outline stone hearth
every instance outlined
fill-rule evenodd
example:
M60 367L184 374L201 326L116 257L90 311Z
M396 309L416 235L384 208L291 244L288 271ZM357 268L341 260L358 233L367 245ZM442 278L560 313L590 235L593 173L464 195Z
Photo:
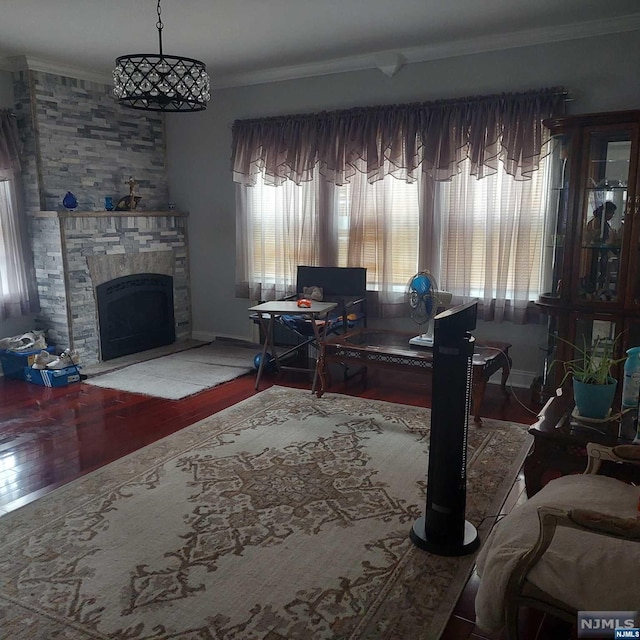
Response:
M191 316L187 232L187 215L173 211L167 212L140 211L132 212L69 212L41 211L32 218L32 234L35 264L41 311L37 319L38 327L47 330L47 340L61 349L69 346L78 350L83 363L89 364L101 362L99 322L96 298L96 286L123 276L145 273L157 273L173 277L174 311L177 340L184 339L191 336Z

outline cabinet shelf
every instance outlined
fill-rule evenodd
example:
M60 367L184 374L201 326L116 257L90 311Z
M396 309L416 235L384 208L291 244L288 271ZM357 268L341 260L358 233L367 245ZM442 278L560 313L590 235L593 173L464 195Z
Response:
M615 187L607 186L602 185L604 186L600 187L586 187L585 191L626 191L628 187L625 185L626 186L621 186L619 185Z
M548 317L548 347L544 350L545 362L541 364L541 377L552 393L561 380L560 366L549 371L549 363L555 360L567 361L579 356L565 341L588 347L597 336L612 338L621 335L617 345L621 358L629 346L640 346L640 216L633 210L640 208L640 110L559 118L545 121L557 143L552 145L551 180L555 211L551 212L552 220L543 243L546 253L545 293L538 298L538 306ZM612 372L621 380L621 371Z

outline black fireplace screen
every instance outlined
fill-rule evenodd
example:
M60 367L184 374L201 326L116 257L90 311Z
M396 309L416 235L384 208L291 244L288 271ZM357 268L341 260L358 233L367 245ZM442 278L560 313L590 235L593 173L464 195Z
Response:
M146 273L126 276L109 281L96 287L102 361L173 343L175 338L173 287L173 278L167 275Z

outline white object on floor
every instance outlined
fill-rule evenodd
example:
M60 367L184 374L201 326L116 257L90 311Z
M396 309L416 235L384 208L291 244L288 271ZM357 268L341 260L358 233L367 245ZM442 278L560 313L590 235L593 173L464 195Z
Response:
M234 379L254 370L253 360L259 347L242 347L213 343L213 344L183 351L136 364L87 379L85 382L92 385L175 400L183 398Z
M79 364L79 356L77 350L65 350L62 354L52 361L47 364L45 368L55 370L71 367Z
M45 349L47 345L44 331L33 330L18 336L8 337L0 339L0 349L18 352Z
M52 363L58 359L58 356L49 352L45 350L43 350L34 357L34 361L31 368L39 370L46 369L50 363Z

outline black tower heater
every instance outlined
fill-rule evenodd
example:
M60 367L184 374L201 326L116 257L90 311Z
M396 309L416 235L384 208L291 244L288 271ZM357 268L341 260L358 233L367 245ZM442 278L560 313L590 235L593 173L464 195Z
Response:
M434 326L434 348L432 386L432 409L426 507L425 515L416 521L410 533L410 538L418 547L438 555L449 556L459 556L471 553L479 547L480 541L475 527L465 519L466 491L466 463L468 418L471 406L472 363L475 339L469 332L476 328L477 302L454 307L437 315Z

